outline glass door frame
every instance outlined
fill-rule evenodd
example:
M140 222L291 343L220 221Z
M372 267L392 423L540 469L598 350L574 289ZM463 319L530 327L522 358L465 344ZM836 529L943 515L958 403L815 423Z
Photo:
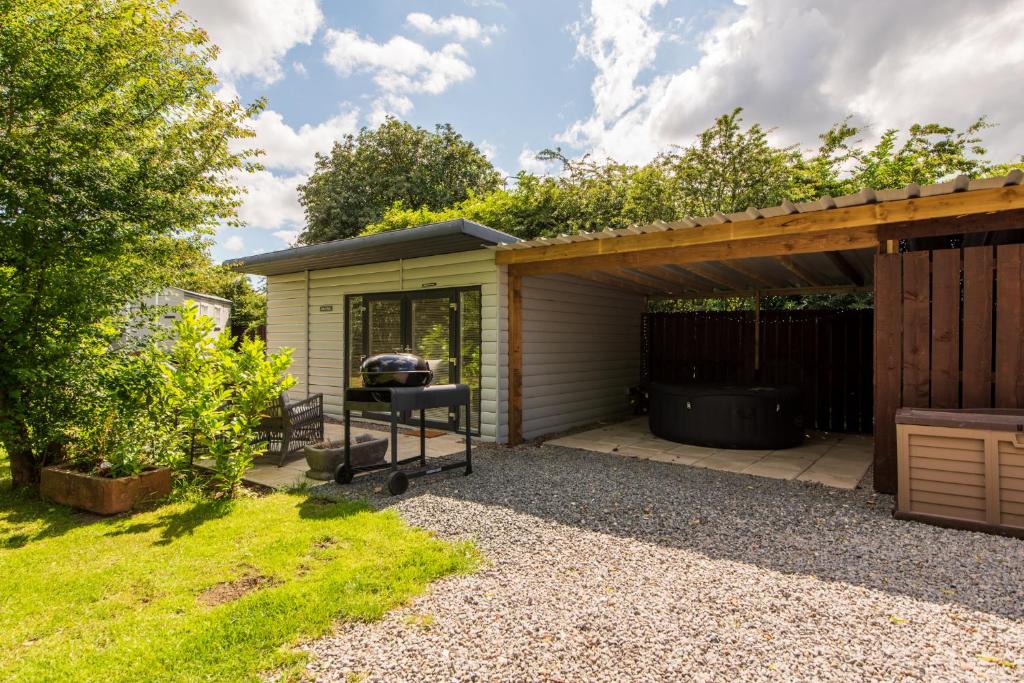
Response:
M362 348L369 352L369 302L373 300L391 300L400 302L400 339L402 352L412 352L412 301L416 299L447 298L449 303L449 362L449 382L460 383L463 365L461 336L461 294L465 292L476 292L482 297L481 286L440 288L419 291L378 292L345 294L343 298L344 318L342 335L343 349L343 381L345 389L350 386L352 366L348 341L350 333L351 298L362 298ZM460 407L454 414L450 413L447 422L426 419L426 426L457 432L463 415ZM419 426L418 416L403 414L400 421L409 425ZM364 412L361 417L373 419L388 419L386 415ZM472 432L479 436L479 426ZM480 392L483 387L476 387L475 391Z

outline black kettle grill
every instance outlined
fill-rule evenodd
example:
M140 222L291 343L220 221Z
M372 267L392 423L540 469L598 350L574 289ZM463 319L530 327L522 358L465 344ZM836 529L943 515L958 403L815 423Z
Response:
M433 378L433 372L425 359L416 355L407 353L385 353L368 357L361 363L360 370L364 387L417 387L429 385Z

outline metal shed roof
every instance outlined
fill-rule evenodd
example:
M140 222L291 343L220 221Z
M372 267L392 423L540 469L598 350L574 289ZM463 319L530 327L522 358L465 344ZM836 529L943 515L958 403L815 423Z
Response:
M365 264L474 250L484 247L518 242L519 238L462 218L426 225L270 252L226 261L225 266L238 271L262 275L275 275L303 271Z
M866 188L856 193L833 198L826 195L814 201L797 203L786 201L779 205L765 208L749 208L745 211L727 214L719 213L705 217L689 217L669 223L658 222L648 225L562 235L498 245L492 248L500 250L516 250L550 246L554 244L573 243L631 235L741 222L794 214L800 214L861 205L894 201L1018 185L1024 182L1024 171L1015 168L1006 175L980 179L971 179L962 175L952 180L942 183L927 185L910 184L902 188L876 191Z
M646 225L553 237L495 246L497 264L508 266L510 278L560 273L568 274L649 295L700 298L715 296L778 295L832 291L864 291L872 286L874 253L881 247L890 248L899 240L912 248L943 235L962 234L964 246L995 240L1019 239L1013 234L1024 226L1024 171L1014 170L1004 176L971 180L964 176L942 183L876 191L865 189L850 195L795 204L789 201L773 207Z

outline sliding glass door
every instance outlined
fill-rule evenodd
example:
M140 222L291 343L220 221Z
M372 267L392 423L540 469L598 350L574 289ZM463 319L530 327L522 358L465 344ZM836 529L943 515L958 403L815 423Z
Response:
M481 316L479 288L462 288L423 292L353 295L346 297L345 337L346 341L346 380L349 386L360 386L359 365L367 356L391 352L410 352L425 358L433 371L435 384L464 383L470 386L472 396L474 432L479 433ZM426 424L446 429L465 428L465 416L443 408L427 410ZM403 415L403 421L418 425L418 415Z

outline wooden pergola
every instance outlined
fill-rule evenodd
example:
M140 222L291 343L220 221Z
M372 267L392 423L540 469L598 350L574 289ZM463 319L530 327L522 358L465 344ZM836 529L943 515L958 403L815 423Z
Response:
M509 318L509 442L518 443L522 435L522 279L529 276L569 274L651 297L702 299L870 291L876 296L875 407L876 487L895 489L893 413L903 402L899 385L907 359L899 329L905 296L901 279L893 279L892 268L878 265L911 250L930 252L937 238L964 235L957 248L986 247L1012 240L1005 232L1024 228L1024 173L1015 171L1004 177L970 180L964 177L937 185L876 192L866 190L853 195L724 215L618 230L529 241L497 247L496 263L507 267ZM1017 321L1016 347L1024 348L1019 339L1021 321ZM894 352L893 338L900 340ZM887 483L892 468L893 484ZM1018 370L1024 375L1024 360ZM1024 282L1019 271L1015 280Z

